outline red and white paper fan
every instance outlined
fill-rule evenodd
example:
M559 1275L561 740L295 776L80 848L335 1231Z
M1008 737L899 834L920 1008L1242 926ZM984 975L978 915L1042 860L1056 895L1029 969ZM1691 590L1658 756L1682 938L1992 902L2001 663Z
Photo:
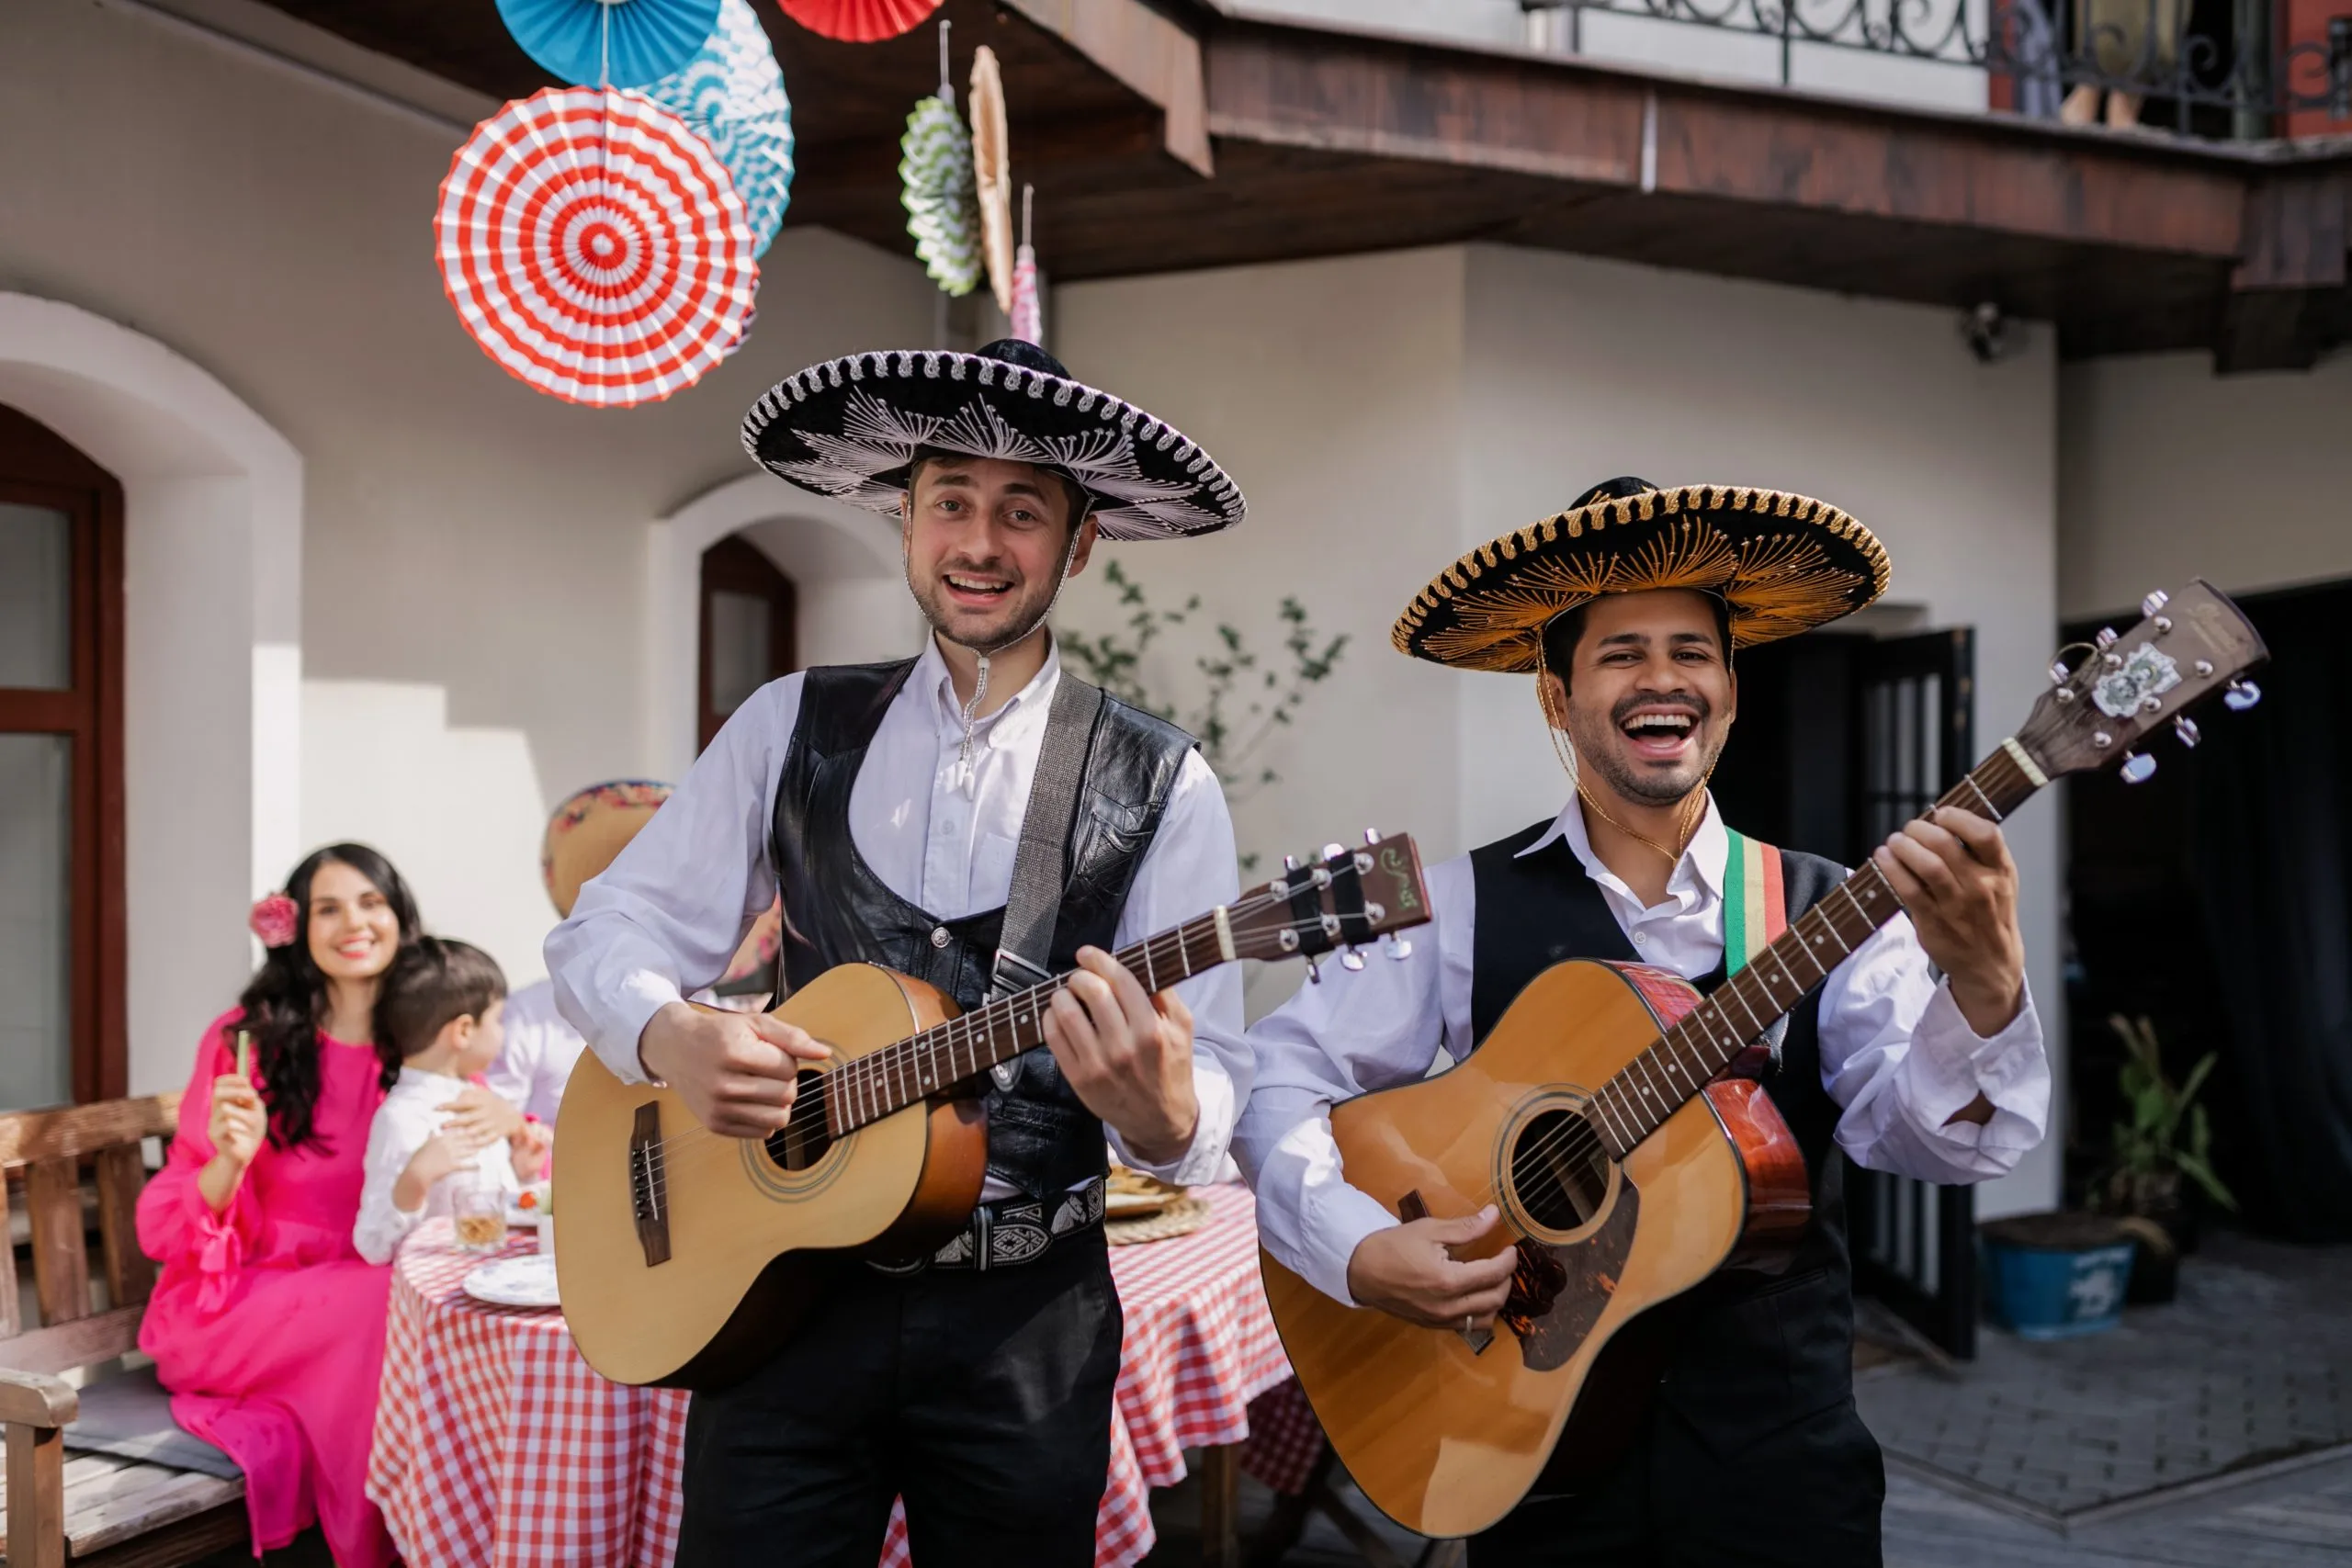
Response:
M667 397L698 379L739 346L752 314L757 278L753 236L729 176L707 143L668 111L635 94L577 87L548 90L505 106L460 148L442 186L435 232L446 289L468 330L489 355L514 376L548 395L595 406L620 407Z
M794 22L825 38L850 42L876 42L905 34L927 19L938 7L942 0L781 0L781 8Z

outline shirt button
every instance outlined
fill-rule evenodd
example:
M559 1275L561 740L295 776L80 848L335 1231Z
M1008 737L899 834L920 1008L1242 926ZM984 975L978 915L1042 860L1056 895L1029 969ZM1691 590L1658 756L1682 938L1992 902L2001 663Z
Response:
M1638 943L1646 941L1645 933L1637 931L1633 935L1633 940Z
M950 932L944 927L934 927L930 935L930 941L934 949L944 949L951 940Z

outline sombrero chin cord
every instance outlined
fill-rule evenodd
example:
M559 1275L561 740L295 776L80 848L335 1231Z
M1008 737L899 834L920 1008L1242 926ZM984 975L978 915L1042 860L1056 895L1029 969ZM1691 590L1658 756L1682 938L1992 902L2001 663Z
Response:
M1582 777L1579 761L1566 729L1566 716L1553 698L1548 667L1539 643L1537 688L1540 706L1555 751L1580 801L1615 831L1663 856L1670 867L1678 867L1704 812L1708 786L1715 762L1711 761L1701 779L1684 799L1676 827L1676 846L1671 848L1621 823L1601 805Z

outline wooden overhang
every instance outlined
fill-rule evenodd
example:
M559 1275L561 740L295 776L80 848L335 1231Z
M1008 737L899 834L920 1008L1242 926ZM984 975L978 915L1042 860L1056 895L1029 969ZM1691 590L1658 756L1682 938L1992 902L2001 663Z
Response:
M2210 348L2222 371L2306 367L2352 332L2346 263L2352 140L2226 144L1988 115L1951 114L1690 80L1530 53L1480 51L1234 15L1203 0L946 0L959 90L976 45L990 44L1003 66L1016 181L1035 185L1040 262L1065 281L1468 242L1516 244L1963 310L1989 300L2012 315L2053 322L2065 356ZM822 224L900 253L911 251L899 201L898 140L909 107L937 81L937 42L931 28L876 45L842 45L807 32L759 0L795 106L797 170L787 222ZM501 97L524 96L548 81L505 34L489 0L274 0L279 7L366 46Z

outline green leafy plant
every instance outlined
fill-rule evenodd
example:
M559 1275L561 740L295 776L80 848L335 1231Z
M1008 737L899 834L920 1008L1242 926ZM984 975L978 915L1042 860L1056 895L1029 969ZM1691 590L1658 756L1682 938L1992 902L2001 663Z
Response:
M1261 754L1272 737L1292 723L1309 689L1330 677L1350 641L1346 633L1324 637L1297 597L1284 596L1278 614L1284 627L1281 656L1262 656L1238 628L1224 621L1214 625L1212 649L1193 660L1203 682L1201 700L1189 708L1146 683L1142 658L1168 628L1187 625L1201 610L1201 596L1193 594L1179 610L1157 606L1119 561L1112 561L1103 575L1126 614L1123 628L1093 637L1067 629L1056 632L1060 650L1082 676L1123 700L1181 726L1196 737L1203 755L1221 780L1229 799L1239 800L1279 780ZM1254 869L1258 855L1242 856L1243 871Z
M2177 1202L2184 1175L2217 1204L2234 1213L2238 1204L2212 1169L2210 1157L2211 1132L2205 1105L2194 1102L2215 1064L2217 1055L2209 1052L2177 1087L2165 1074L2154 1026L2146 1017L2132 1020L2117 1013L2109 1021L2128 1053L2118 1077L2127 1116L2113 1126L2112 1162L2098 1191L2103 1207L2116 1213L2153 1215Z

